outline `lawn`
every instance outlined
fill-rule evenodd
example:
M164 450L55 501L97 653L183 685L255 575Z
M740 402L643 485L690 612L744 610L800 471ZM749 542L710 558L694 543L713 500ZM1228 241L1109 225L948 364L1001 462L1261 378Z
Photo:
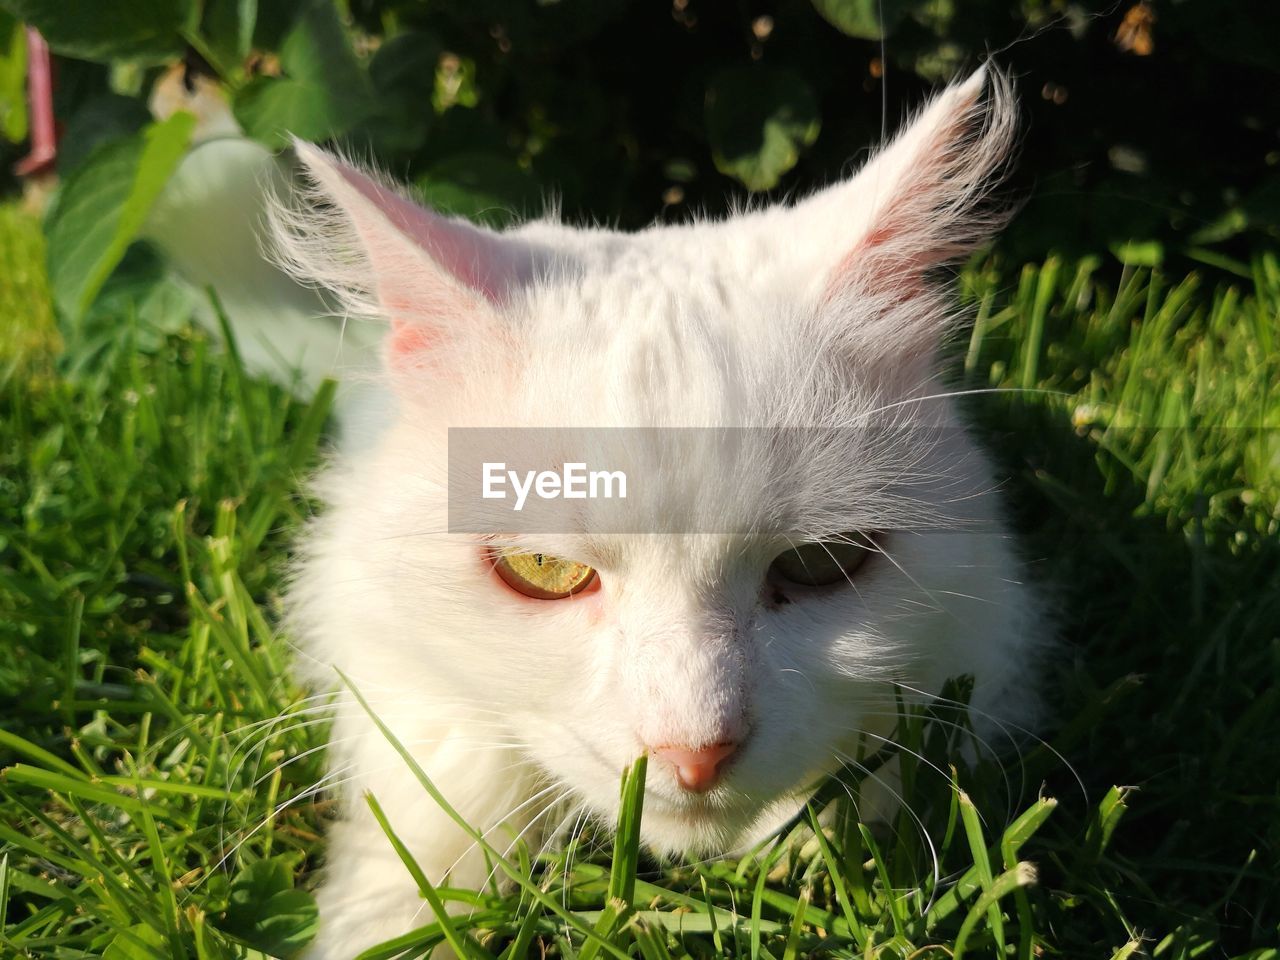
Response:
M567 852L494 849L500 884L478 892L423 886L424 897L457 901L471 919L430 926L368 957L418 956L445 938L463 955L834 957L1280 957L1280 333L1280 260L1261 254L1234 277L1152 273L1101 260L1017 265L989 259L966 268L959 288L977 322L953 347L954 379L972 391L971 415L1008 475L1007 492L1038 576L1054 595L1062 646L1043 687L1054 708L1044 741L1012 738L972 769L951 769L946 735L963 717L951 703L900 721L904 781L913 804L890 824L860 825L849 813L856 774L825 788L846 814L815 838L800 821L791 840L739 863L656 864L634 848L635 802L625 804L615 856L611 825L588 825ZM327 391L308 403L241 372L234 355L192 329L159 336L140 317L120 316L112 344L75 368L58 360L37 226L12 208L0 215L0 957L285 958L304 944L316 924L310 894L333 801L308 789L323 775L325 725L286 676L290 642L276 628L290 541L316 507L304 481L326 451ZM634 802L643 769L627 783Z

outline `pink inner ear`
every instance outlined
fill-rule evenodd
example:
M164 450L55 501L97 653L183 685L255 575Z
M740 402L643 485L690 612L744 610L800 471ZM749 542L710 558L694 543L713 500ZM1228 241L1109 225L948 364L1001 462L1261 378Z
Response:
M920 293L925 287L924 277L927 270L945 263L966 251L966 245L937 242L914 251L910 245L911 234L909 229L888 224L872 231L844 257L830 275L823 300L829 303L855 286L866 292L887 297L891 303L906 300ZM893 218L891 209L886 212L886 217Z
M393 320L391 336L387 342L388 354L392 357L401 359L426 353L440 344L442 337L439 332L432 328L417 324Z
M339 170L346 181L377 207L391 224L430 256L434 262L465 286L482 294L491 301L496 301L503 291L502 275L507 272L508 264L497 262L500 253L484 242L479 232L447 220L401 197L364 176L340 165ZM370 243L377 243L374 238L368 237Z
M1007 125L988 129L976 104L982 88L982 74L976 74L960 89L952 89L872 163L892 176L892 187L875 212L868 230L839 262L828 278L825 297L828 301L847 293L867 292L895 303L912 298L924 290L926 272L967 253L983 234L981 213L975 213L976 201L983 195L985 180L1007 150Z

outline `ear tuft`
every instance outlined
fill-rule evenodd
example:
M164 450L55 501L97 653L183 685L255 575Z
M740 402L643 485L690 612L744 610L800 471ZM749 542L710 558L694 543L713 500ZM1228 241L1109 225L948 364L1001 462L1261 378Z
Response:
M849 286L862 293L895 289L905 297L918 289L929 270L959 259L987 240L1004 221L1007 211L989 202L992 190L1000 180L1010 156L1016 125L1016 105L1006 76L983 65L964 81L945 89L858 176L852 186L870 194L868 225L829 277L831 294L836 295Z
M935 276L939 268L959 260L986 241L1005 220L1008 211L991 198L1009 162L1016 128L1016 105L1006 76L992 66L983 66L961 82L944 89L851 179L816 193L785 214L791 247L781 253L798 275L807 300L816 305L814 336L830 343L839 354L864 366L909 368L910 377L922 377L954 315Z
M277 259L299 282L332 290L350 315L388 321L392 330L387 352L392 361L442 347L470 334L471 328L497 325L496 309L517 286L531 279L535 252L526 243L427 211L377 175L304 141L295 140L293 146L304 180L290 200L276 199L269 210Z

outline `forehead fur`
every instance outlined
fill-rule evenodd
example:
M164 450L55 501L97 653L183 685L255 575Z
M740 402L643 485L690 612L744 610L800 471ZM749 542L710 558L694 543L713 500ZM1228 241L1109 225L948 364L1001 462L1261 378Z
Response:
M783 314L791 308L785 302L764 303L733 283L709 272L677 274L674 260L664 254L647 264L635 260L617 269L585 273L569 283L532 287L514 308L525 334L522 360L527 390L554 398L553 406L572 423L650 426L739 425L768 422L777 411L778 398L757 395L776 380L765 375L769 367L776 373L791 365L788 346L796 329ZM775 412L763 421L759 417L769 408Z

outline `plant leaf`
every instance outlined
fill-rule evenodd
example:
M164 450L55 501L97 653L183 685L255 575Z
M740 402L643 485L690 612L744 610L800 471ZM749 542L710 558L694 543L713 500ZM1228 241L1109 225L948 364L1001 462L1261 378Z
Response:
M369 139L379 156L411 154L423 147L435 114L430 98L424 96L424 77L434 77L443 47L436 35L420 31L411 31L396 36L383 44L370 60L368 72L374 92L374 109L353 133L353 140Z
M65 118L66 128L60 139L57 158L57 170L66 177L105 144L137 134L150 124L153 118L145 103L141 99L108 92L90 97Z
M6 13L0 10L0 137L12 143L20 143L26 138L28 126L26 91L26 32L22 24Z
M202 26L202 32L224 63L237 63L244 60L252 49L254 33L258 15L258 0L210 0L205 4Z
M861 39L880 40L888 36L907 13L908 3L903 0L812 0L813 7L823 18L847 35Z
M465 153L446 158L430 167L416 183L424 199L440 212L464 217L496 227L505 225L521 214L531 212L540 197L537 182L514 161L498 154L480 153Z
M193 8L191 0L166 0L162 2L103 3L99 0L0 0L0 5L18 19L37 28L55 53L79 59L101 62L127 58L156 61L181 54L184 47L180 32L190 24Z
M120 932L115 936L102 954L102 960L164 960L168 955L166 936L147 924L138 924Z
M256 861L240 871L231 885L227 909L219 926L226 932L255 948L273 956L288 956L302 949L314 936L318 927L318 911L313 897L308 891L294 888L292 871L283 857Z
M754 191L771 189L797 163L801 151L817 139L821 123L816 96L802 76L789 70L755 66L729 69L716 75L707 88L705 104L706 125L716 167Z
M369 79L356 60L333 4L324 0L314 0L306 5L285 37L280 51L281 77L259 76L235 93L233 112L247 134L273 147L284 146L290 134L319 142L342 135L372 112L374 105Z
M152 207L186 149L196 122L192 115L180 112L145 129L142 133L102 148L68 177L47 227L50 279L56 305L67 316L78 323L141 230Z

